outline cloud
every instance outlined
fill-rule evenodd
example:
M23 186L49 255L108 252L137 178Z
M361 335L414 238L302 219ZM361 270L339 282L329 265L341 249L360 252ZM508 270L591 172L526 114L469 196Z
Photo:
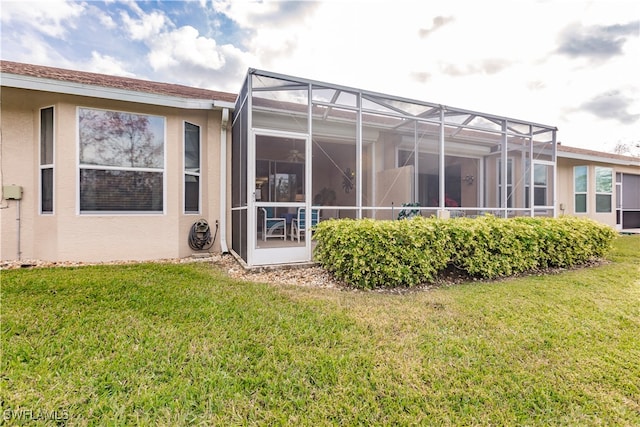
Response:
M448 17L441 16L437 16L433 18L432 25L430 28L420 28L418 33L421 38L425 38L442 27L455 20L455 18L450 16Z
M223 14L243 28L254 28L262 26L271 27L280 27L299 22L311 14L318 7L319 3L315 2L297 1L262 1L258 2L248 1L214 0L213 7L217 12Z
M429 81L432 77L432 74L428 72L424 72L416 71L410 73L410 77L415 81L419 83L425 83Z
M126 65L122 62L111 56L101 54L95 51L92 51L91 56L91 60L86 68L87 71L111 75L126 77L136 77L136 75L125 70Z
M117 28L117 24L116 23L111 16L103 13L99 13L98 16L99 21L103 29L105 29L112 30Z
M441 71L445 74L456 77L478 74L489 75L497 74L511 65L511 61L504 59L496 58L480 59L476 62L467 63L463 65L458 65L449 63L441 65Z
M247 64L253 61L250 55L230 44L218 45L215 39L203 36L194 28L190 26L184 26L173 30L160 33L145 41L149 49L147 56L150 64L156 73L162 76L164 80L174 81L195 86L220 90L236 91L246 70Z
M199 31L190 26L185 26L170 32L165 32L157 35L147 41L151 49L148 55L151 64L154 69L158 69L186 64L191 65L195 65L204 68L219 69L225 64L225 59L218 47L215 39L207 38L199 35Z
M130 36L134 40L138 41L151 39L160 33L166 26L172 24L162 12L156 11L147 14L140 11L140 19L131 18L128 13L123 11L121 13L121 17L125 30Z
M281 61L288 61L299 52L303 40L308 38L309 34L325 33L329 39L334 34L342 31L339 24L326 26L324 22L312 22L318 17L313 14L325 4L321 2L295 1L264 1L252 2L225 0L213 0L213 8L233 30L238 37L233 40L234 45L240 47L253 54L254 59L259 61L250 65L268 68L273 67ZM352 30L349 35L353 36L356 31Z
M629 125L637 122L640 118L640 114L634 114L627 112L635 101L617 90L600 94L594 97L580 106L579 109L589 112L599 118L616 120L624 125Z
M605 26L599 25L584 26L579 24L573 24L567 27L560 33L559 40L559 46L556 52L573 58L584 57L598 60L606 59L623 54L623 47L630 37L636 37L640 35L640 21L635 21L622 25L617 24Z
M0 16L3 26L10 24L16 26L24 25L36 29L41 33L54 38L63 38L68 31L68 27L74 28L74 20L81 16L85 10L87 4L55 0L46 3L46 6L27 1L19 2L18 1L2 2L2 12Z

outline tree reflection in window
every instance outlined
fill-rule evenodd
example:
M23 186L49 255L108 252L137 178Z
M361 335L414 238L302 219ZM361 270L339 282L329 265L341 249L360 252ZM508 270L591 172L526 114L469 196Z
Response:
M164 150L164 135L165 119L161 117L121 112L80 108L78 117L80 172L80 212L163 212Z

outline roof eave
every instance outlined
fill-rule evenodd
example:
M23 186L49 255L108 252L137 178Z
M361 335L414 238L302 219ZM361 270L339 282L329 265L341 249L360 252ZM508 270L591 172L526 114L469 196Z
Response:
M186 98L129 90L92 85L83 84L72 82L6 73L2 72L0 78L2 86L34 90L114 100L131 102L177 108L188 109L208 110L216 108L228 108L226 104L233 105L227 102L210 99L204 99Z
M612 164L624 166L640 167L640 159L636 161L632 159L618 159L609 157L605 157L586 153L578 153L567 151L557 150L557 156L563 158L596 162Z

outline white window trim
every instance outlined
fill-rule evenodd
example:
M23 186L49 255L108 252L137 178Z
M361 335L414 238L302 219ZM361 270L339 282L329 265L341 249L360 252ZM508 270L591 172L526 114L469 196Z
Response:
M43 107L38 110L38 159L39 171L38 180L39 178L38 187L38 209L40 215L50 216L55 214L55 166L56 144L56 128L55 123L56 113L54 104L49 106ZM52 135L52 164L42 164L42 111L47 109L52 108L53 115L52 124L53 128ZM43 194L42 181L42 172L46 169L52 169L52 210L44 212L42 209L42 198Z
M196 124L188 121L183 121L183 178L182 183L183 189L183 215L199 215L202 210L202 126ZM199 158L198 173L190 172L186 171L186 127L187 123L198 128L199 130L198 134L199 138L198 142ZM186 184L185 179L186 175L198 177L198 211L186 211Z
M92 107L80 105L76 107L75 127L76 171L76 216L151 216L155 217L160 216L165 216L167 212L167 117L148 113ZM108 111L159 117L163 119L163 168L134 168L92 165L82 165L80 162L80 148L79 115L80 109L87 109L101 111ZM80 208L80 169L109 170L133 170L143 172L161 172L163 175L162 183L163 187L163 202L162 211L82 211Z
M585 165L577 165L573 167L573 198L572 202L573 208L573 213L577 215L584 215L588 214L589 210L589 199L588 195L589 185L589 166ZM586 190L578 192L576 189L576 168L586 168ZM576 208L576 202L575 196L583 194L585 195L585 212L578 212Z

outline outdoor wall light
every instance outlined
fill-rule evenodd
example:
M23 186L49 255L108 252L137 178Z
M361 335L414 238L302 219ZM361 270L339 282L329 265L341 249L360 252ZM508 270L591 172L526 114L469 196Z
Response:
M466 175L463 180L469 185L471 185L473 184L475 179L473 175Z

